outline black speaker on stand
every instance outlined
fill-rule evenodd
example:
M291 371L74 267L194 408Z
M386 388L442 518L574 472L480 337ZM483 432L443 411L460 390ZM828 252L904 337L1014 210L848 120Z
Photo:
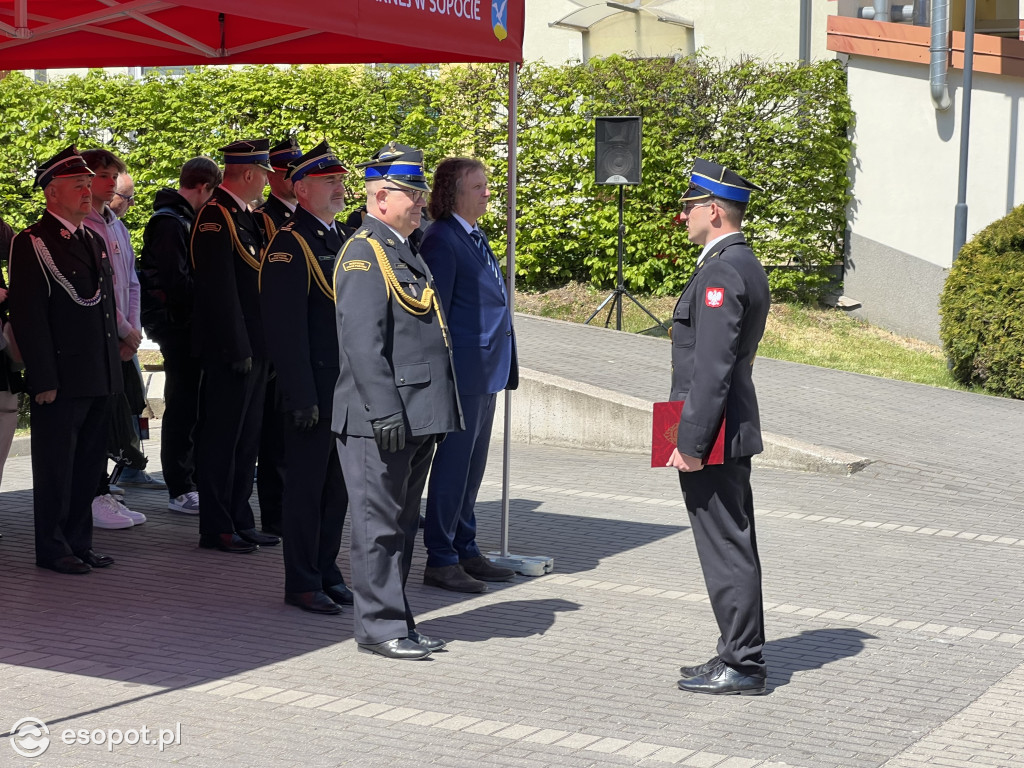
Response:
M622 301L624 296L630 300L661 327L667 329L662 322L645 307L625 288L623 276L624 234L623 212L624 206L624 186L641 184L641 118L637 116L622 117L598 117L595 121L595 172L597 185L618 185L618 221L617 276L616 286L586 321L587 325L610 303L604 326L609 327L612 311L616 312L616 330L622 330Z

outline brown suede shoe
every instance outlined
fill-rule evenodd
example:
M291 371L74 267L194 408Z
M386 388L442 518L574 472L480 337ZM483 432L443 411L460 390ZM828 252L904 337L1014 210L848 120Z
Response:
M461 568L470 576L481 581L500 582L506 582L514 580L515 573L513 569L497 566L492 563L485 557L481 555L476 557L460 561Z
M460 565L452 565L437 567L425 567L423 583L429 586L433 586L452 591L466 593L481 593L486 592L488 588L485 583L474 578L466 573Z

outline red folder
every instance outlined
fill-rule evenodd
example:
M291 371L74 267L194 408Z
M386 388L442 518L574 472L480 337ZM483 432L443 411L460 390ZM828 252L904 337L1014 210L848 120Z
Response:
M677 446L678 428L684 401L657 402L653 404L653 420L651 462L651 467L665 467L673 451ZM725 423L724 418L708 455L704 459L704 464L722 464L724 459Z

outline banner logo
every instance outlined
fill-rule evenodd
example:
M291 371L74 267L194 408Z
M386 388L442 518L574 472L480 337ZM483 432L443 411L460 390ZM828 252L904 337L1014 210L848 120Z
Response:
M507 12L508 0L492 0L492 23L494 35L500 42L507 38L507 27L508 23L507 18Z

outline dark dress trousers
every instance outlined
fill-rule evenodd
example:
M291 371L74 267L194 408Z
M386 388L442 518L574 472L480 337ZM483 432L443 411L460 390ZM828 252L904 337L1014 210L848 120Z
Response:
M112 268L101 238L82 225L74 234L48 211L39 221L15 237L10 261L11 289L9 299L12 325L26 366L26 387L31 399L31 440L36 559L43 566L69 554L81 555L92 548L92 503L97 479L104 471L107 462L106 443L110 394L122 392L121 365L118 350ZM34 402L36 394L56 389L56 399L47 405ZM49 254L51 265L40 251L44 248Z
M194 342L203 368L201 392L197 469L200 499L200 533L221 534L254 528L254 516L250 503L262 418L265 387L268 370L259 301L259 261L264 240L253 215L245 209L223 188L219 186L205 206L199 211L192 233L191 248L195 290ZM249 373L236 373L231 364L246 358L253 360Z
M419 249L433 276L449 327L459 395L465 421L465 430L451 434L437 448L431 466L423 539L428 553L427 566L440 568L481 555L476 542L475 504L486 466L497 393L504 389L515 389L518 384L518 366L513 326L499 265L483 234L480 247L457 218L447 217L431 223Z
M332 281L337 253L350 230L341 231L340 223L333 229L299 206L292 220L279 230L267 249L260 273L261 303L269 358L277 372L276 384L283 425L283 458L288 470L284 480L283 505L285 592L310 592L345 582L337 564L348 499L331 425L334 388L339 375L338 344ZM316 405L320 413L314 428L302 431L293 424L289 413Z
M746 674L764 675L764 625L760 562L757 549L750 478L750 457L763 450L758 409L751 371L771 303L766 273L739 232L716 243L685 287L672 316L672 400L685 400L679 425L677 447L682 454L701 457L709 451L724 413L726 423L724 463L679 476L711 604L720 630L717 654L726 664Z
M335 269L336 317L339 341L340 374L334 393L332 428L338 436L338 452L348 491L351 528L350 562L355 603L354 635L358 643L378 643L404 637L416 626L404 592L417 531L420 502L434 446L440 436L463 427L451 357L439 302L423 303L433 290L431 275L423 260L384 223L368 215L358 232L347 241ZM404 449L394 452L380 451L373 437L372 421L402 413L408 437ZM371 239L382 250L382 262L378 260Z
M201 374L200 362L192 352L192 321L194 302L194 289L189 245L192 227L196 213L189 202L174 189L160 189L154 199L154 213L145 226L138 275L142 284L142 319L147 335L159 344L164 363L164 411L161 421L161 466L171 499L195 490L195 446Z
M283 421L281 413L275 368L272 361L265 392L263 416L256 474L257 493L259 501L261 524L263 528L280 529L282 522L283 496L285 481L285 459ZM293 212L283 201L271 194L264 203L254 210L257 223L263 234L264 242L269 243L283 225L292 220Z

